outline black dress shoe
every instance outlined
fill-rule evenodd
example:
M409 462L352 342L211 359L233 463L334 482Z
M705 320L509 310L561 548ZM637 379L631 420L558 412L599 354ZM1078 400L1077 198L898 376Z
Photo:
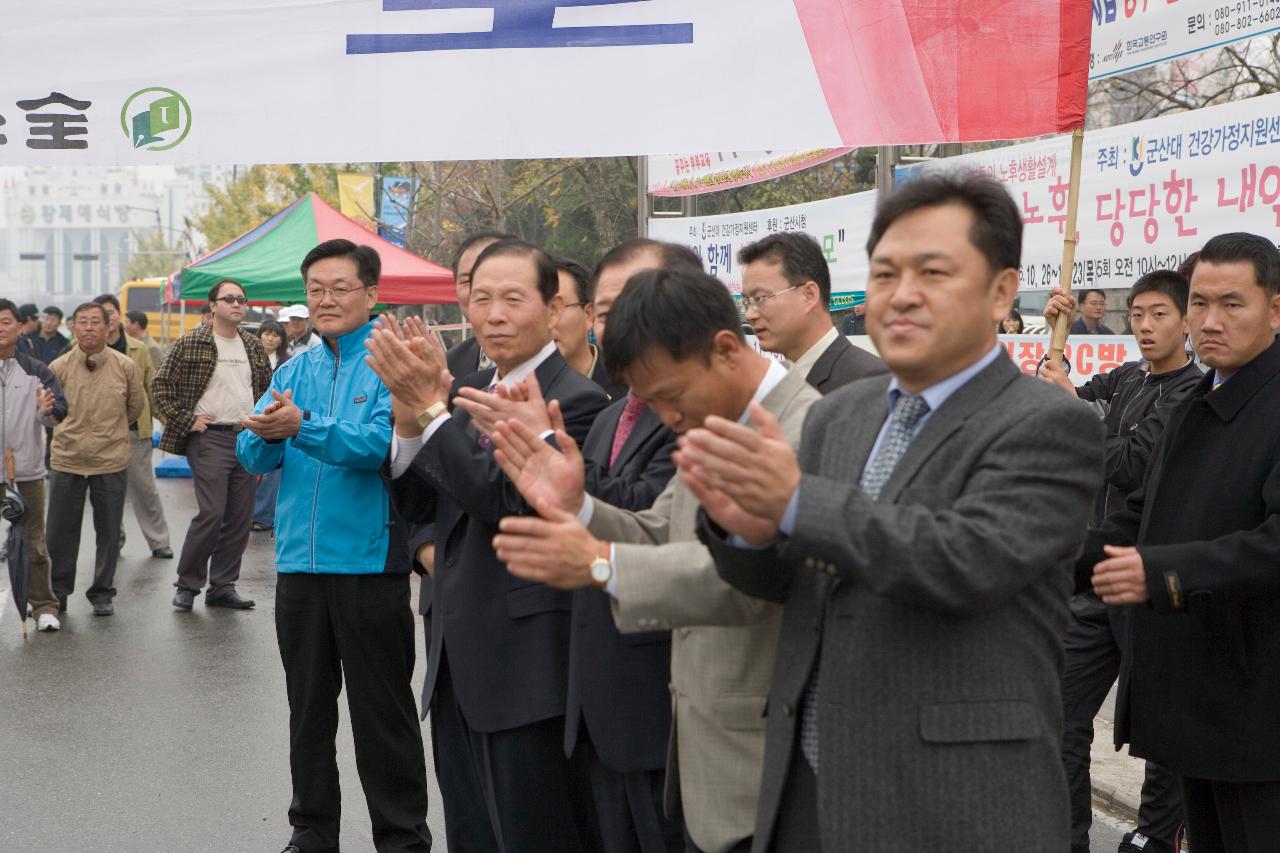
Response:
M253 608L256 604L253 600L242 598L236 591L232 591L216 596L206 596L206 607L220 607L245 610Z
M168 546L157 548L152 550L152 554L153 558L170 559L174 558L174 551Z
M194 601L194 593L190 590L179 588L175 593L172 602L173 607L178 610L185 612L191 612Z

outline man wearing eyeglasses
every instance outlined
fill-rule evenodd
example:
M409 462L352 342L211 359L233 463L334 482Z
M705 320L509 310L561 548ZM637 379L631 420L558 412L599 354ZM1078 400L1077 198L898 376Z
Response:
M129 427L139 417L146 399L140 374L134 361L107 346L108 317L102 305L90 302L77 307L71 318L77 345L52 362L49 368L62 386L68 408L68 416L53 429L48 519L46 537L52 572L52 589L59 602L60 612L65 611L68 597L74 589L86 491L91 502L96 539L96 556L93 582L87 592L95 615L113 615L114 580L130 456Z
M567 258L554 258L558 276L560 294L565 304L559 320L553 331L553 338L561 355L569 365L604 389L611 401L626 395L626 387L614 381L605 370L599 347L589 341L589 336L594 320L594 308L591 298L590 285L591 273L580 264Z
M186 455L193 475L198 511L188 529L177 568L176 592L172 604L178 611L191 611L195 597L208 583L205 606L249 610L255 603L236 592L242 556L249 537L255 493L255 480L236 459L236 439L256 400L267 390L272 373L267 353L257 337L239 328L248 305L243 286L229 279L216 283L208 294L213 321L186 334L175 344L152 382L153 402L166 421L160 448L167 452Z
M831 284L829 268L820 246L814 238L802 232L781 232L766 237L742 248L738 254L742 271L744 320L754 328L762 349L783 355L806 379L808 383L824 394L855 380L889 372L881 359L853 345L834 328L829 311Z

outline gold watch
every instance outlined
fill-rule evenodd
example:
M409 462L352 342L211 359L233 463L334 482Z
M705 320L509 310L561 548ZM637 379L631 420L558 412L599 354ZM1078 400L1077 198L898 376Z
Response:
M425 430L429 424L437 418L447 410L447 405L443 402L437 402L416 415L416 420L419 426Z

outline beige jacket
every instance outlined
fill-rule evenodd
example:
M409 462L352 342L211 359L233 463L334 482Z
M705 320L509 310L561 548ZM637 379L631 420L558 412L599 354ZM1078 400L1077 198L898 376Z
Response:
M108 347L92 357L97 369L91 371L86 367L84 353L76 347L54 360L50 367L62 386L68 405L68 416L55 428L51 450L51 465L54 470L86 476L118 472L126 469L130 460L129 426L139 418L147 402L138 365L126 356Z
M692 841L709 853L721 853L753 834L765 747L765 706L772 677L782 606L742 594L720 579L710 552L695 536L699 503L677 475L648 511L630 513L596 500L589 526L592 535L614 542L617 583L614 616L622 633L672 629L671 689L673 698L672 744L668 757L666 798L668 813L679 803ZM777 417L792 446L798 445L805 412L821 396L793 369L763 400L763 406Z

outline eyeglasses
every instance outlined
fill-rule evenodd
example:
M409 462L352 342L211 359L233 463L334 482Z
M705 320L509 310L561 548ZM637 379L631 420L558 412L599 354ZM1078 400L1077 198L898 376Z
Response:
M741 297L741 304L743 312L761 308L767 301L785 293L796 290L805 285L797 285L781 291L764 296L754 297Z
M236 296L228 295L226 296L218 297L216 300L228 305L242 305L248 302L247 297L243 296Z
M310 287L306 288L305 293L308 300L319 301L328 296L341 300L353 293L365 289L362 285L362 287L326 288L320 287Z

